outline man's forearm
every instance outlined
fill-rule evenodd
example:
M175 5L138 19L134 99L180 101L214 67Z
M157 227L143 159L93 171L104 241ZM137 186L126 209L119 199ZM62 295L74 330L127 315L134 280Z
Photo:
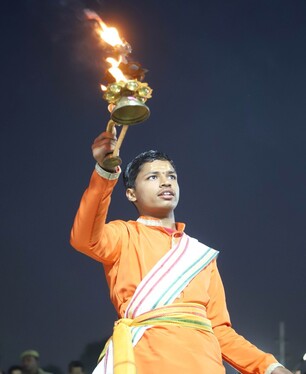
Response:
M78 250L100 261L100 257L93 252L93 247L101 238L110 202L113 189L117 182L117 178L107 179L98 175L97 171L93 172L89 185L82 197L78 211L76 215L72 230L71 231L71 237L70 241L72 246Z

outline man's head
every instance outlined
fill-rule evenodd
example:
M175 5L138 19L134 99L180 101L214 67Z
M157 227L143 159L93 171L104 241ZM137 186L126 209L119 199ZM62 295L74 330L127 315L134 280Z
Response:
M84 374L84 366L82 362L80 361L71 361L68 366L68 370L69 374Z
M157 161L155 160L168 161L175 171L175 167L174 163L167 154L160 152L156 150L150 150L140 154L133 159L127 166L123 174L123 179L124 185L126 189L135 187L135 183L137 176L142 168L143 164L150 162Z
M37 351L33 350L27 350L23 352L20 357L22 366L24 372L32 374L38 373L37 372L39 368L39 354Z
M175 167L173 162L166 154L156 151L152 151L143 152L130 162L124 172L123 177L126 190L126 195L129 201L133 202L140 214L157 218L166 218L172 216L179 199L179 189Z

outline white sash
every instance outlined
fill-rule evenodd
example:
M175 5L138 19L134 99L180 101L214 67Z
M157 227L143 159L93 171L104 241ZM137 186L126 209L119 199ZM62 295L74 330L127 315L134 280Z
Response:
M135 292L125 312L125 318L134 318L144 313L159 307L171 304L180 294L193 278L213 260L217 256L219 252L201 243L185 234L183 234L179 242L172 247L156 264L143 279L137 287ZM106 354L92 374L113 374L113 345L111 341L107 350ZM131 330L133 346L135 346L146 330L152 326L142 326L140 327L132 327Z

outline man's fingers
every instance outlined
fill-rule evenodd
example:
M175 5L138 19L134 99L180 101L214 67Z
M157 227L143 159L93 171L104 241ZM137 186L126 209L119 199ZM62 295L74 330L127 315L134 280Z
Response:
M116 131L113 135L111 132L106 132L106 131L99 134L99 136L93 141L96 142L97 140L110 139L117 140L116 135Z
M112 132L105 131L100 134L94 141L91 147L93 156L97 162L101 165L106 155L110 154L114 151L117 141L116 134L116 130Z
M96 139L92 145L92 149L94 149L104 147L115 147L117 141L113 139L105 138L101 139Z

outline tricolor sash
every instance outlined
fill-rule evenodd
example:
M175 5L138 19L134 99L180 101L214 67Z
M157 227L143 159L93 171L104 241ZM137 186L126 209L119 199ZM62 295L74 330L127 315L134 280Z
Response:
M170 250L162 257L142 280L139 284L126 310L124 320L132 320L137 318L143 314L158 308L172 304L173 302L196 275L202 270L217 256L219 252L199 242L195 239L190 237L184 233L177 244L174 244ZM113 343L110 339L106 353L94 371L93 374L113 374ZM147 329L151 328L153 324L149 324L133 326L133 324L129 322L129 328L131 335L132 345L135 346Z

